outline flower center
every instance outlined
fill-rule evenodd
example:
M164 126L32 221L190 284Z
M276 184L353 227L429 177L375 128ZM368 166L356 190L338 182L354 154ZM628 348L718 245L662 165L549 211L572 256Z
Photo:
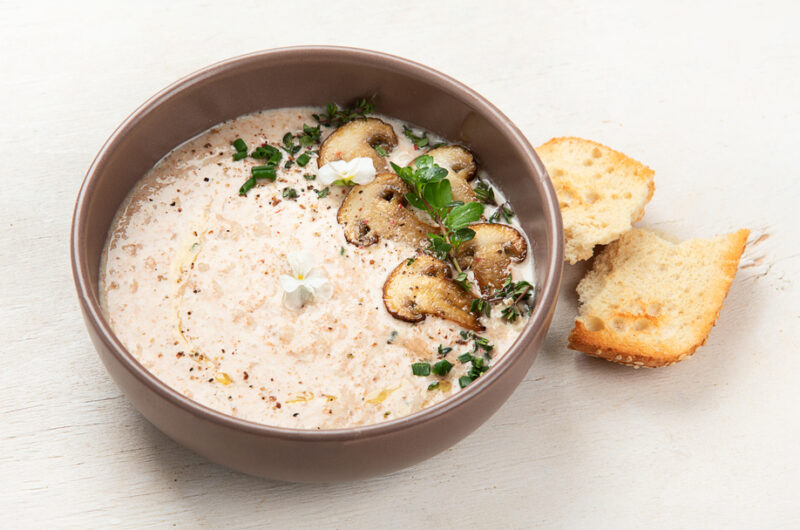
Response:
M298 274L297 279L299 280L303 280L304 278L305 277L301 274Z

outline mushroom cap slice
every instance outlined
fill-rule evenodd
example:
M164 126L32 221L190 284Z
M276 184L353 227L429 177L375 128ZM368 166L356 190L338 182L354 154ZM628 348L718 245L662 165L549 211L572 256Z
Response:
M388 277L383 288L383 299L386 308L393 317L410 322L418 322L424 320L428 314L449 320L467 329L478 331L484 330L477 317L469 311L472 297L451 280L449 266L444 262L425 254L419 254L411 260L404 260Z
M439 166L448 170L448 175L447 179L450 180L453 199L467 203L477 201L476 196L469 183L475 176L477 172L477 166L471 152L464 147L457 145L448 145L435 148L425 153L433 158L434 162Z
M438 227L427 224L406 208L405 194L410 191L405 183L394 173L381 173L370 183L353 187L345 198L337 213L337 220L343 227L346 240L353 245L368 246L377 242L381 237L404 242L414 247L420 247L427 238L427 233L438 233Z
M465 268L469 267L473 271L476 280L484 294L500 288L510 273L510 263L523 261L527 254L527 244L525 239L519 231L508 225L492 223L477 223L469 226L475 233L475 237L460 246L457 259L460 267Z
M371 158L377 172L387 169L387 161L377 153L373 146L383 144L393 149L397 144L397 137L392 126L377 118L355 119L340 127L325 140L320 147L318 163L320 167L330 162L338 160L350 161L355 158L364 157Z

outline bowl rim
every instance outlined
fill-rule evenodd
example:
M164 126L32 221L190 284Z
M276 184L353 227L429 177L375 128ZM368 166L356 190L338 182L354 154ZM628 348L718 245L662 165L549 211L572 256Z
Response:
M539 330L547 321L556 303L563 266L563 228L557 197L545 167L524 135L508 117L477 92L451 77L423 64L387 53L353 47L321 45L308 45L267 49L237 56L217 62L184 76L153 95L127 116L108 138L93 160L82 182L74 208L70 236L70 260L78 298L87 321L117 361L142 384L168 402L199 418L239 431L291 441L321 442L354 440L380 436L435 420L450 411L465 405L483 391L496 383L504 372L512 367ZM436 404L411 414L383 422L346 428L318 430L278 427L239 418L213 409L189 398L170 387L147 369L121 344L103 315L98 299L92 293L87 256L81 250L81 229L89 223L87 208L98 178L98 169L104 159L139 121L162 102L197 82L227 71L258 63L267 57L282 56L299 58L308 53L348 56L373 66L388 66L404 74L423 78L464 100L515 141L542 176L535 182L541 195L547 232L554 244L543 280L538 286L537 304L524 328L496 365L473 384Z

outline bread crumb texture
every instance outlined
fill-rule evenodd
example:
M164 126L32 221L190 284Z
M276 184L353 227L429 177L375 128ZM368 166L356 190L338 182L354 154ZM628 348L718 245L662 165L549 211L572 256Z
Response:
M562 214L565 238L565 259L572 263L590 258L596 245L604 245L616 240L631 228L644 214L644 208L654 194L653 170L637 161L600 143L575 137L553 138L535 150L548 170L557 193Z
M692 355L698 347L704 344L715 322L736 272L749 232L745 229L711 239L694 239L675 244L652 230L633 229L606 247L595 259L593 266L577 287L580 303L580 311L569 337L569 347L592 356L635 367L658 367L673 364Z

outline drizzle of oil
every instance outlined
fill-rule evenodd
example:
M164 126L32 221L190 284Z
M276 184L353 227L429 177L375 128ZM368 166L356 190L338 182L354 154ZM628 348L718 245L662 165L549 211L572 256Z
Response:
M393 392L400 388L398 385L397 387L384 389L379 392L378 394L371 398L366 400L367 403L374 404L379 404L386 400Z

